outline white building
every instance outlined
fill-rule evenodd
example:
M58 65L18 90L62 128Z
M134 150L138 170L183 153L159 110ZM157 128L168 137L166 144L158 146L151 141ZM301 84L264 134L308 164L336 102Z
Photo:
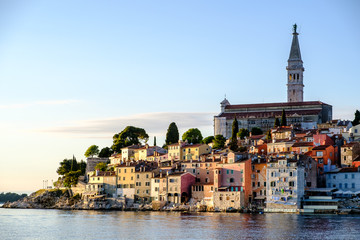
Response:
M359 168L355 167L348 167L340 169L339 169L335 171L329 172L326 174L326 186L329 188L336 188L340 190L345 192L348 191L355 192L360 191L360 166Z

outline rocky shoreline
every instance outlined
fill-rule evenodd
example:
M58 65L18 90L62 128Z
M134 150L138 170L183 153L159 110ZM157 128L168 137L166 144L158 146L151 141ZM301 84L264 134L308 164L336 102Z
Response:
M54 189L50 190L40 190L20 200L13 202L7 202L3 204L2 208L33 209L49 209L72 210L110 210L133 211L169 211L192 212L220 212L213 209L208 209L204 206L189 205L169 206L158 206L150 204L138 205L140 204L135 204L131 207L125 207L124 203L112 198L108 198L97 201L86 202L77 194L73 196L70 190L62 189ZM360 200L349 200L341 201L339 210L330 212L328 211L324 212L318 211L314 213L352 214L360 214ZM262 211L256 210L250 210L246 209L242 210L234 210L225 211L227 212L250 213L262 213Z

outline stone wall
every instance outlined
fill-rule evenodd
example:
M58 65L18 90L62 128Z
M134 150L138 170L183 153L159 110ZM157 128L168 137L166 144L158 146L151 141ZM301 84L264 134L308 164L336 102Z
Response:
M230 208L239 209L245 207L245 196L244 192L214 192L214 199L213 197L214 204L214 208L217 209L222 210L226 210Z

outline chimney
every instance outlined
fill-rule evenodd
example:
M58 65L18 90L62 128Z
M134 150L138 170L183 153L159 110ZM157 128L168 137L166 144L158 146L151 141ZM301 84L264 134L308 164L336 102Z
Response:
M212 156L212 162L215 162L215 156Z
M96 169L96 176L98 176L100 171L99 169Z
M163 174L162 176L162 172L160 172L160 178L162 178Z

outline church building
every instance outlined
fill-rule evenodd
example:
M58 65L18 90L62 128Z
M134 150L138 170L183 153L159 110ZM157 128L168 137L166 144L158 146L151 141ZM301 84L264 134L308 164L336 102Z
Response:
M303 91L304 87L303 80L303 74L304 70L300 49L296 24L293 26L293 37L288 61L287 72L287 102L277 103L245 104L240 104L232 105L226 98L220 103L221 107L221 113L214 117L214 135L220 134L227 138L231 138L232 125L235 115L238 121L239 129L244 128L250 130L254 127L261 128L264 132L273 127L276 118L281 119L282 111L285 110L288 125L291 124L305 129L316 128L318 124L332 120L332 106L320 101L303 101Z

